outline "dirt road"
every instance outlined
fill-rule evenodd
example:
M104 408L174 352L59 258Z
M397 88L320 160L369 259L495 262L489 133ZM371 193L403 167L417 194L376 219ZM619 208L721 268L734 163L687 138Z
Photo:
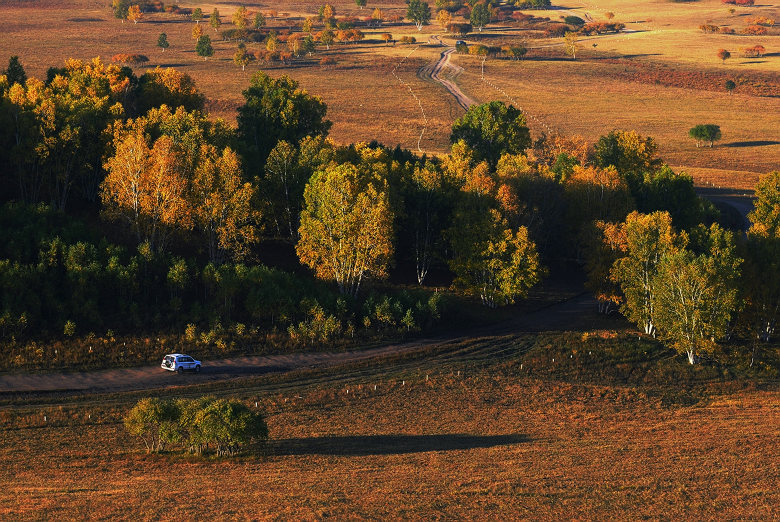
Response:
M332 367L390 355L409 353L435 346L462 341L466 339L517 333L585 329L592 328L597 319L595 301L585 293L571 299L500 324L471 330L466 334L460 333L353 352L327 353L304 353L264 356L247 356L205 361L201 374L189 374L181 375L161 369L158 365L135 368L123 368L99 371L40 374L14 374L0 375L0 397L33 392L75 392L84 393L119 392L148 389L154 389L231 379L304 369Z
M448 67L453 67L450 63L450 56L456 49L450 48L441 53L439 60L433 64L427 66L420 70L420 77L424 79L430 79L442 85L455 99L458 104L465 110L476 103L475 101L463 93L455 82L441 77L441 73Z

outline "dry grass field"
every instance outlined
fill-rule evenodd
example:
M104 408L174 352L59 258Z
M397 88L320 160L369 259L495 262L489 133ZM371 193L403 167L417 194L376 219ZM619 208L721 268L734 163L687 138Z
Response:
M487 60L483 79L478 58L457 55L452 62L463 69L455 78L468 95L481 102L497 99L518 104L528 113L530 126L535 134L551 129L564 134L580 134L592 140L613 129L633 129L656 138L662 156L670 165L693 173L699 183L750 189L759 174L779 167L780 146L780 37L775 27L765 36L704 34L697 28L704 23L727 26L740 30L752 16L780 19L778 4L765 3L753 8L739 8L732 14L717 0L683 3L643 1L606 0L597 4L578 0L566 3L566 9L533 13L556 20L568 13L601 21L608 10L627 25L627 34L583 37L576 62L564 57L559 39L540 39L527 30L498 25L468 36L467 41L494 44L524 41L530 50L526 61ZM440 85L418 78L418 69L436 60L442 48L427 44L428 38L442 29L432 24L419 33L409 23L364 30L367 39L358 44L338 44L309 58L286 66L252 63L245 72L231 62L235 43L221 41L209 26L204 29L214 38L215 56L205 61L195 55L191 21L177 14L148 14L138 25L114 19L105 2L96 0L1 0L4 25L0 45L9 54L18 54L30 74L43 77L47 68L69 57L110 59L116 53L143 53L151 62L136 68L139 73L151 66L175 67L190 74L209 99L207 107L212 115L232 119L252 72L260 68L272 75L289 74L310 92L319 95L328 103L333 138L340 143L373 140L434 153L447 151L450 123L463 112ZM270 25L281 31L317 11L318 1L281 2L247 3L249 11L278 11ZM686 131L699 122L720 124L724 136L714 149L697 149ZM404 14L403 1L377 1L361 12L350 0L333 1L338 15L365 16L377 5L386 15ZM236 4L191 1L181 7L200 7L207 13L218 6L226 28ZM419 44L386 46L378 37L388 31L397 39L404 35L416 35ZM767 50L762 58L739 58L739 48L762 44ZM167 32L171 46L164 54L155 45L160 32ZM715 55L718 48L731 49L733 58L722 64ZM321 67L317 60L326 55L336 58L337 66ZM723 89L726 78L735 80L738 86L733 95Z
M541 365L543 359L505 355L515 341L496 337L475 343L469 350L449 352L416 361L392 361L370 367L262 381L236 381L207 391L258 403L267 412L271 438L264 457L198 458L177 454L145 455L139 441L127 435L118 420L135 398L116 396L55 400L44 398L39 406L3 407L0 454L5 470L0 476L0 519L98 518L160 518L319 519L323 518L570 519L772 519L778 517L780 471L775 460L780 443L780 398L775 387L710 382L680 389L676 386L599 384L528 372L529 365ZM172 395L193 396L199 389L179 388ZM490 350L505 356L490 358ZM663 368L679 365L661 361Z

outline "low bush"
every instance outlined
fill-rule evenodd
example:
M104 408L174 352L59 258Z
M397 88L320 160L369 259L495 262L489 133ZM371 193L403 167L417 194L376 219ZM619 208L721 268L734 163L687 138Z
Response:
M751 25L746 27L742 30L741 34L753 36L767 35L767 28L763 26L757 25Z
M625 28L625 24L616 22L590 22L583 26L580 32L585 35L594 35L617 33L621 31Z
M145 63L149 61L149 59L146 55L138 54L120 53L112 56L112 62L117 63L123 63L136 64Z

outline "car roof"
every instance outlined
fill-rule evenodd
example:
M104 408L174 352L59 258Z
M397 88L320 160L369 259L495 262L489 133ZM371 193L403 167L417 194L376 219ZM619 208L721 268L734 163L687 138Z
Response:
M185 356L187 355L179 353L174 353L172 354L168 354L164 357L175 357L173 358Z

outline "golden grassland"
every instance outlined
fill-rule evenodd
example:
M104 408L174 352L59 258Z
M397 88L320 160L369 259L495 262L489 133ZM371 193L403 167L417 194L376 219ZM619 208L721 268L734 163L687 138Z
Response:
M780 440L780 398L776 389L749 385L710 385L698 389L695 405L665 404L658 393L678 393L675 388L576 383L527 374L514 362L474 364L471 356L459 356L457 365L433 367L418 361L415 371L398 362L356 378L338 370L320 377L314 387L281 380L260 397L235 382L221 391L259 404L267 413L271 437L265 456L230 459L198 458L177 454L145 455L139 441L128 436L117 419L131 404L130 398L98 397L86 401L2 411L5 426L0 454L5 470L0 476L0 518L202 518L457 518L461 519L572 518L772 519L778 516L780 470L775 463ZM504 348L500 340L483 340L484 347ZM186 387L171 393L192 394Z
M738 8L733 15L717 0L685 3L609 0L595 4L579 1L567 3L567 9L533 13L555 20L566 14L590 15L597 21L609 10L632 31L626 34L582 38L577 61L565 58L556 39L532 39L529 31L500 25L469 36L469 41L495 44L524 41L531 50L524 61L487 60L483 79L480 60L466 56L454 56L453 63L464 70L455 77L466 93L481 102L497 99L518 104L529 116L529 125L536 134L551 129L564 134L580 134L591 140L613 129L633 129L656 138L663 158L672 166L692 172L699 182L745 189L752 187L759 174L777 168L780 155L780 36L704 35L697 27L704 22L741 28L752 15L780 19L778 5L768 2L752 9ZM191 75L209 99L207 106L212 115L232 120L253 71L261 68L272 75L289 74L307 90L325 99L333 125L331 135L337 142L376 141L439 154L447 150L450 123L463 112L440 85L418 78L418 69L436 60L442 48L427 44L429 36L442 32L435 23L419 33L409 24L365 30L366 39L359 44L337 45L310 58L287 65L250 64L245 73L231 62L236 43L222 41L207 24L203 29L214 38L215 56L205 61L196 56L191 31L194 23L177 14L149 14L138 24L116 21L103 1L87 0L14 2L2 1L5 29L0 36L0 46L10 54L18 54L30 74L42 77L49 66L61 64L68 57L87 59L100 55L105 60L120 52L149 55L150 63L135 68L139 73L151 66L175 67ZM319 1L283 2L274 0L248 6L250 12L276 10L280 16L269 23L282 31L293 21L316 13ZM715 123L721 126L724 139L713 149L697 149L686 131L697 123ZM386 14L404 14L401 1L376 1L360 12L352 1L334 2L337 14L368 16L373 7L380 6ZM182 7L200 6L206 13L218 6L226 28L236 4L192 1ZM378 37L383 32L417 36L419 45L385 46ZM759 44L766 46L766 56L756 59L738 58L739 48ZM155 45L160 32L167 32L171 46L164 54ZM721 46L731 50L734 57L723 65L714 53ZM732 76L739 84L734 94L728 94L721 85ZM317 62L324 54L337 59L336 67L321 67ZM757 92L776 96L756 96Z

